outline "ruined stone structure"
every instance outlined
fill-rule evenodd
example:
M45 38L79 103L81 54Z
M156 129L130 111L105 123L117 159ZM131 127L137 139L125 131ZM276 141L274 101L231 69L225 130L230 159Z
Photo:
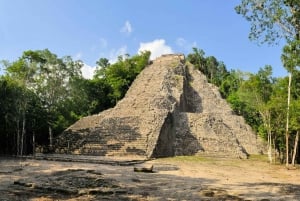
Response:
M56 140L55 149L56 153L66 153L111 156L138 155L146 158L182 155L208 154L212 155L245 158L250 154L258 154L262 148L262 143L252 131L241 116L234 115L230 107L219 93L218 88L208 82L205 76L191 65L185 63L184 55L173 54L163 56L155 60L140 73L128 91L125 97L113 108L92 116L84 117L66 130Z

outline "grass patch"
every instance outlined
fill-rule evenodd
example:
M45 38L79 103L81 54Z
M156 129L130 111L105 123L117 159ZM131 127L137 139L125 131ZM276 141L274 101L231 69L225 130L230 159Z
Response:
M256 162L260 162L267 163L268 159L266 155L252 155L247 159L228 158L226 157L217 157L201 156L197 155L199 156L177 156L173 157L161 158L156 159L156 161L168 163L200 163L213 165L222 166L240 167L246 164L251 164Z
M203 164L216 166L221 167L228 167L243 168L249 166L257 165L268 164L268 159L266 155L252 155L247 159L228 158L226 157L214 157L198 155L199 156L180 156L161 158L160 158L154 160L160 163L168 163L180 165L181 164L199 164L199 165Z
M268 158L267 155L259 154L257 155L251 155L249 156L249 160L254 161L268 162Z
M176 162L207 162L205 163L209 162L211 163L215 162L215 159L214 158L199 156L177 156L173 157L161 158L157 159L157 161Z

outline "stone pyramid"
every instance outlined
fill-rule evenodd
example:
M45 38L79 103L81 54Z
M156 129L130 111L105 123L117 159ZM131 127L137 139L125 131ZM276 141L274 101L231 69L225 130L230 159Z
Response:
M212 155L245 158L250 154L259 154L263 148L262 142L245 122L243 118L234 114L230 107L221 96L217 87L208 83L206 77L191 65L185 63L184 56L180 54L162 55L155 60L140 73L122 100L113 108L92 116L82 118L63 132L56 140L55 149L56 153L64 153L109 156L139 156L147 158L181 155L207 154Z

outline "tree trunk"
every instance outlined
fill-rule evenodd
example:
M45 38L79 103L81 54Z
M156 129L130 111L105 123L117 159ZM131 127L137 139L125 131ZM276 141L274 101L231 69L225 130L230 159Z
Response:
M291 83L292 77L292 73L289 73L289 77L288 92L287 108L287 112L286 129L285 137L286 139L286 167L288 167L289 163L289 116L290 100L290 93Z
M273 161L272 154L272 137L271 122L271 118L270 111L267 110L264 112L261 111L260 113L263 119L264 125L267 130L268 138L268 158L270 163L274 162Z
M35 155L35 132L33 129L32 140L32 150L33 148L32 153L34 157Z
M25 125L26 127L26 122L25 115L23 115L22 127L21 140L20 149L20 153L21 157L23 155L24 147L24 138L26 134L26 130Z
M52 151L53 143L53 134L51 126L49 126L49 146Z
M272 155L272 139L271 132L268 131L268 154L269 162L272 163L273 162Z
M299 132L297 131L295 139L294 149L293 152L292 161L292 165L295 166L295 160L297 153L298 144L299 136Z
M17 156L21 155L20 154L20 129L19 126L20 128L19 124L19 120L17 120Z
M273 139L273 143L274 157L274 164L276 164L276 147L275 143L276 139L275 138L275 133Z

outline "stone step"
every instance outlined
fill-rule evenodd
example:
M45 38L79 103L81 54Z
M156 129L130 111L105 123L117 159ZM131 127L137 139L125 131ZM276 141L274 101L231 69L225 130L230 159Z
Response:
M138 75L123 99L119 101L114 108L104 111L99 114L83 118L67 129L57 140L55 147L58 151L65 150L75 153L97 155L136 155L148 157L189 154L196 154L200 152L204 152L223 155L224 153L236 157L244 157L246 152L258 153L256 136L242 118L234 115L229 105L222 98L217 87L209 83L203 74L190 65L185 65L183 55L166 55L155 60Z

